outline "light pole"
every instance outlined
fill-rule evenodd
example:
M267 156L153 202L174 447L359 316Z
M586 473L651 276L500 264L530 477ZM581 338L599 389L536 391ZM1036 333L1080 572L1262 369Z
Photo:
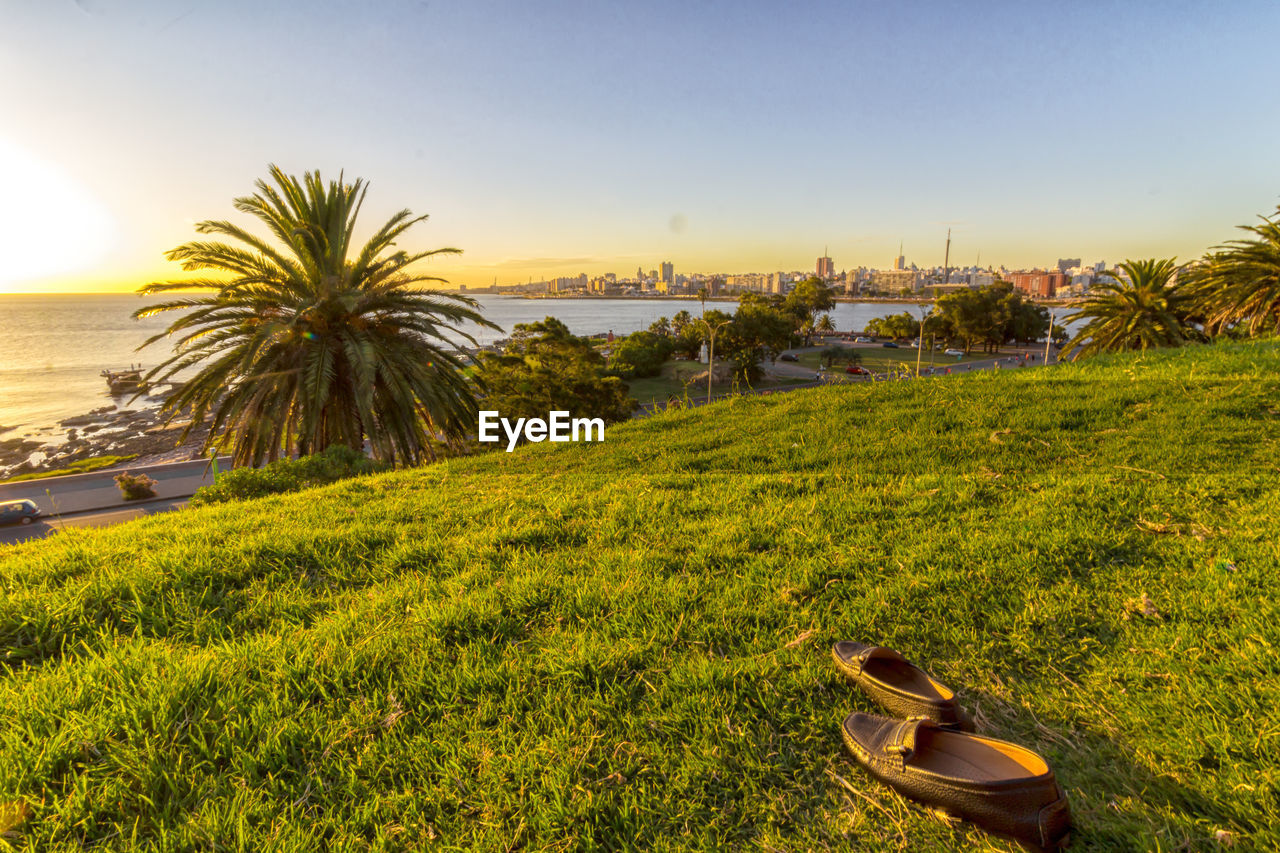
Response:
M1044 358L1044 365L1048 367L1050 344L1052 339L1052 335L1056 313L1056 309L1050 311L1050 324L1046 339Z
M710 343L709 348L708 382L707 399L708 405L711 400L712 384L714 368L714 345L715 337L720 328L732 322L732 318L722 321L713 328L710 323L704 317L694 318L703 324L707 328Z
M920 376L924 329L927 319L932 315L933 311L931 310L927 312L921 308L921 320L917 343L917 355L916 378Z

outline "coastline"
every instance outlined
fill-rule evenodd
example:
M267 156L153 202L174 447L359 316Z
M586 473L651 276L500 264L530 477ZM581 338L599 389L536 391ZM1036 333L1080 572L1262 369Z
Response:
M11 438L0 438L0 482L15 476L59 470L75 463L106 456L133 456L129 460L97 469L105 471L201 458L200 448L208 432L205 426L194 429L185 442L180 440L186 421L166 426L161 421L158 402L140 409L121 409L114 406L106 406L60 421L57 427L44 427L35 432ZM0 436L12 429L0 425Z

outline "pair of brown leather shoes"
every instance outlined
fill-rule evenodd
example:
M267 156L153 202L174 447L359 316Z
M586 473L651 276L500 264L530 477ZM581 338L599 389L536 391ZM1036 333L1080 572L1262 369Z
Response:
M1047 763L1037 754L1018 745L974 734L972 720L959 708L953 691L891 649L841 640L832 649L838 669L888 712L906 719L894 719L855 712L846 718L841 729L845 744L855 760L873 776L908 797L1039 850L1056 850L1069 842L1070 816L1065 796Z

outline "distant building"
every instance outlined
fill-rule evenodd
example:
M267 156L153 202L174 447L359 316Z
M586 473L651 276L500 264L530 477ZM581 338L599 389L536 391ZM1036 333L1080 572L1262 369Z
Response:
M916 271L898 268L893 270L877 270L872 272L870 280L871 287L877 291L896 294L905 289L916 290L918 281L918 276Z
M1059 259L1057 262L1057 270L1061 273L1065 274L1070 270L1081 267L1082 260L1079 258L1072 259L1068 258L1066 259Z
M893 270L903 270L906 268L905 263L905 255L899 255L894 259Z
M668 285L674 283L674 278L673 263L664 261L660 265L660 273L659 280Z
M1053 298L1058 290L1066 288L1070 282L1070 277L1061 272L1051 272L1040 270L1036 270L1029 272L1019 272L1012 275L1011 282L1016 290L1027 295L1039 298Z
M825 255L817 259L817 266L816 270L817 276L825 281L834 278L834 267L833 260Z
M552 292L565 292L575 290L588 290L588 276L584 273L574 277L561 277L550 280L548 289Z

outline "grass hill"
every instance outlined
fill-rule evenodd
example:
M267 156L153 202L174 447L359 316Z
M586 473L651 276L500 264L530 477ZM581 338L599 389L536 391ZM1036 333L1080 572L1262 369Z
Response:
M0 830L16 850L180 850L725 848L788 849L951 849L986 838L968 827L949 828L869 779L843 754L838 723L850 710L875 708L841 681L829 660L830 643L843 637L892 645L957 689L984 731L1038 749L1054 766L1074 808L1077 849L1200 849L1280 847L1280 615L1275 592L1280 583L1280 346L1251 343L1097 359L1094 363L915 382L835 387L725 403L610 428L604 445L544 445L345 482L305 493L190 511L0 550Z

